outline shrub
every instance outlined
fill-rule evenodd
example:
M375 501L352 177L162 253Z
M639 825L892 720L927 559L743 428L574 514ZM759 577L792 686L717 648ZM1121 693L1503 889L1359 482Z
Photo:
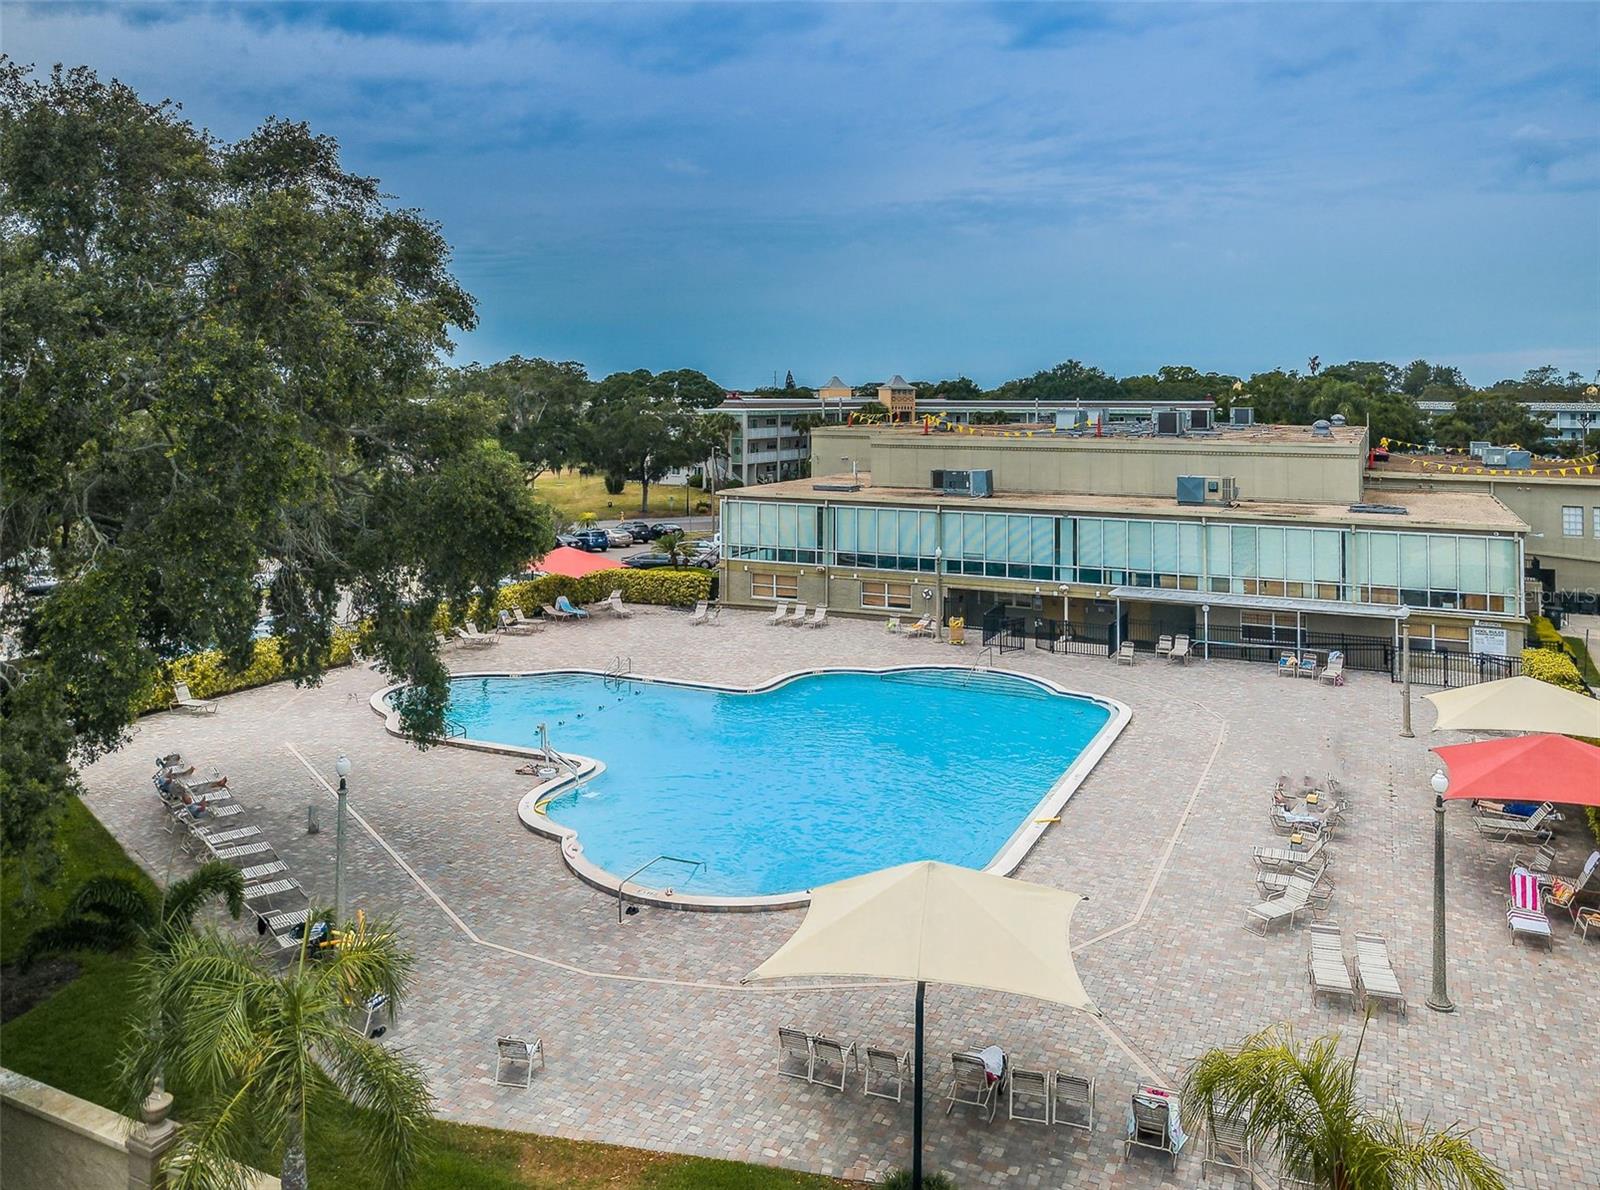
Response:
M168 709L172 704L172 686L180 681L187 684L192 695L198 698L210 698L279 681L286 676L280 644L276 637L268 637L255 643L252 659L243 670L229 671L221 651L209 650L182 656L152 671L144 689L135 701L135 715ZM353 648L358 640L358 630L336 629L326 663L330 668L351 664Z
M690 473L687 479L688 486L695 489L702 489L704 485L704 476L702 472L696 471Z
M1566 653L1544 648L1525 648L1522 653L1522 674L1580 693L1588 692L1574 662Z
M1600 808L1594 807L1586 807L1585 811L1589 827L1595 838L1597 844L1600 844Z
M647 605L689 607L709 597L712 573L701 568L663 569L644 570L618 569L601 571L579 578L554 575L508 586L499 591L494 606L497 611L520 607L525 614L531 614L541 605L554 603L561 594L576 604L592 603L605 598L611 590L620 588L625 602Z
M1565 643L1563 638L1552 622L1547 617L1539 616L1532 616L1530 620L1535 640L1542 646L1565 651Z
M943 1172L925 1171L922 1180L923 1190L957 1190L957 1185L951 1176ZM891 1172L880 1185L886 1190L909 1190L912 1184L912 1175L909 1169L901 1168Z

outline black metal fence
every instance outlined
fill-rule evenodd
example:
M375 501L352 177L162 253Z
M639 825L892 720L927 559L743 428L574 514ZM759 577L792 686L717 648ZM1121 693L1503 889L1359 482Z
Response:
M1113 652L1114 625L1075 626L1053 619L1035 618L1033 625L1035 648L1058 654L1078 654L1096 656L1106 656Z
M1412 684L1454 688L1521 675L1521 657L1445 650L1425 651L1412 650L1410 659ZM1402 665L1397 662L1391 676L1394 681L1402 681L1404 677Z
M983 646L996 646L999 653L1024 650L1026 646L1026 622L1022 617L1008 614L1004 607L994 607L984 614L981 625Z

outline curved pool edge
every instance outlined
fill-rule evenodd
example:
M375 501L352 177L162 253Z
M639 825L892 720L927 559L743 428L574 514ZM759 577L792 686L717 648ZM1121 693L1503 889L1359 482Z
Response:
M1016 870L1132 719L1132 709L1118 699L1074 689L1037 675L993 667L981 671L965 665L924 663L895 666L822 666L787 672L751 687L570 667L508 671L452 671L451 680L569 675L614 678L738 694L764 693L802 678L836 673L880 675L923 670L997 674L1033 683L1057 695L1076 698L1106 707L1110 716L981 871L1007 877ZM562 752L579 769L576 776L566 773L530 788L519 801L517 815L526 830L558 842L563 863L581 880L606 894L661 908L709 912L747 912L804 908L810 904L810 890L750 896L711 896L686 894L629 883L588 860L576 830L550 820L541 807L558 794L605 771L605 765L598 759ZM441 741L444 745L516 757L543 757L541 750L457 736ZM398 713L386 703L389 695L405 684L393 683L372 694L368 706L383 719L387 733L403 739Z

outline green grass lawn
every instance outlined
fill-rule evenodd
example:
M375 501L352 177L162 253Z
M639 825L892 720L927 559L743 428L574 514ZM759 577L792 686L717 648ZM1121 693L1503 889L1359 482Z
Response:
M641 485L628 482L622 494L614 496L605 491L603 479L599 476L583 476L573 469L559 475L543 474L532 485L533 495L556 509L560 523L575 522L586 512L592 512L598 520L628 519L638 516L660 519L693 515L692 507L706 499L703 492L695 488L651 484L649 509L640 510ZM686 493L689 507L685 507Z
M680 1156L436 1121L431 1126L428 1153L413 1186L416 1190L754 1190L821 1190L846 1185L832 1179L766 1167ZM134 1027L136 963L129 957L83 955L78 977L29 1011L0 1026L0 1064L85 1099L121 1110L114 1089L114 1071L123 1040ZM81 805L73 801L63 819L62 837L65 865L60 882L40 898L52 914L83 877L96 872L139 871L114 840ZM377 1190L379 1185L354 1138L352 1107L313 1131L308 1156L312 1185L347 1190ZM21 886L13 871L0 884L0 910L6 953L13 953L35 918L19 904ZM183 1088L171 1087L177 1101L173 1116L183 1118ZM273 1158L263 1153L256 1164L276 1175Z
M1583 638L1576 636L1563 636L1569 655L1573 657L1585 682L1592 687L1600 686L1600 672L1591 654L1585 647Z

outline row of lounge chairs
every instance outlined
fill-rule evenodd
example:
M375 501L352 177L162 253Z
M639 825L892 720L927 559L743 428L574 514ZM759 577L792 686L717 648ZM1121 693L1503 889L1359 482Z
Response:
M1156 657L1187 664L1192 655L1192 644L1189 636L1182 634L1175 635L1163 635L1158 638L1155 650Z
M1345 954L1341 927L1331 923L1316 923L1306 927L1309 940L1308 967L1313 1003L1318 995L1347 997L1352 1004L1359 1003L1364 1012L1372 1002L1396 1005L1404 1016L1406 1011L1406 1001L1391 961L1387 940L1377 933L1359 932L1354 935L1356 950L1353 972Z
M1345 659L1343 651L1329 652L1326 664L1322 664L1315 651L1306 651L1298 655L1292 652L1281 653L1277 665L1277 672L1280 677L1309 678L1325 684L1340 686L1344 685L1344 671Z
M818 606L808 618L807 605L803 602L797 602L791 606L787 603L779 603L765 622L768 626L781 626L817 628L825 627L827 621L827 610L825 606Z

